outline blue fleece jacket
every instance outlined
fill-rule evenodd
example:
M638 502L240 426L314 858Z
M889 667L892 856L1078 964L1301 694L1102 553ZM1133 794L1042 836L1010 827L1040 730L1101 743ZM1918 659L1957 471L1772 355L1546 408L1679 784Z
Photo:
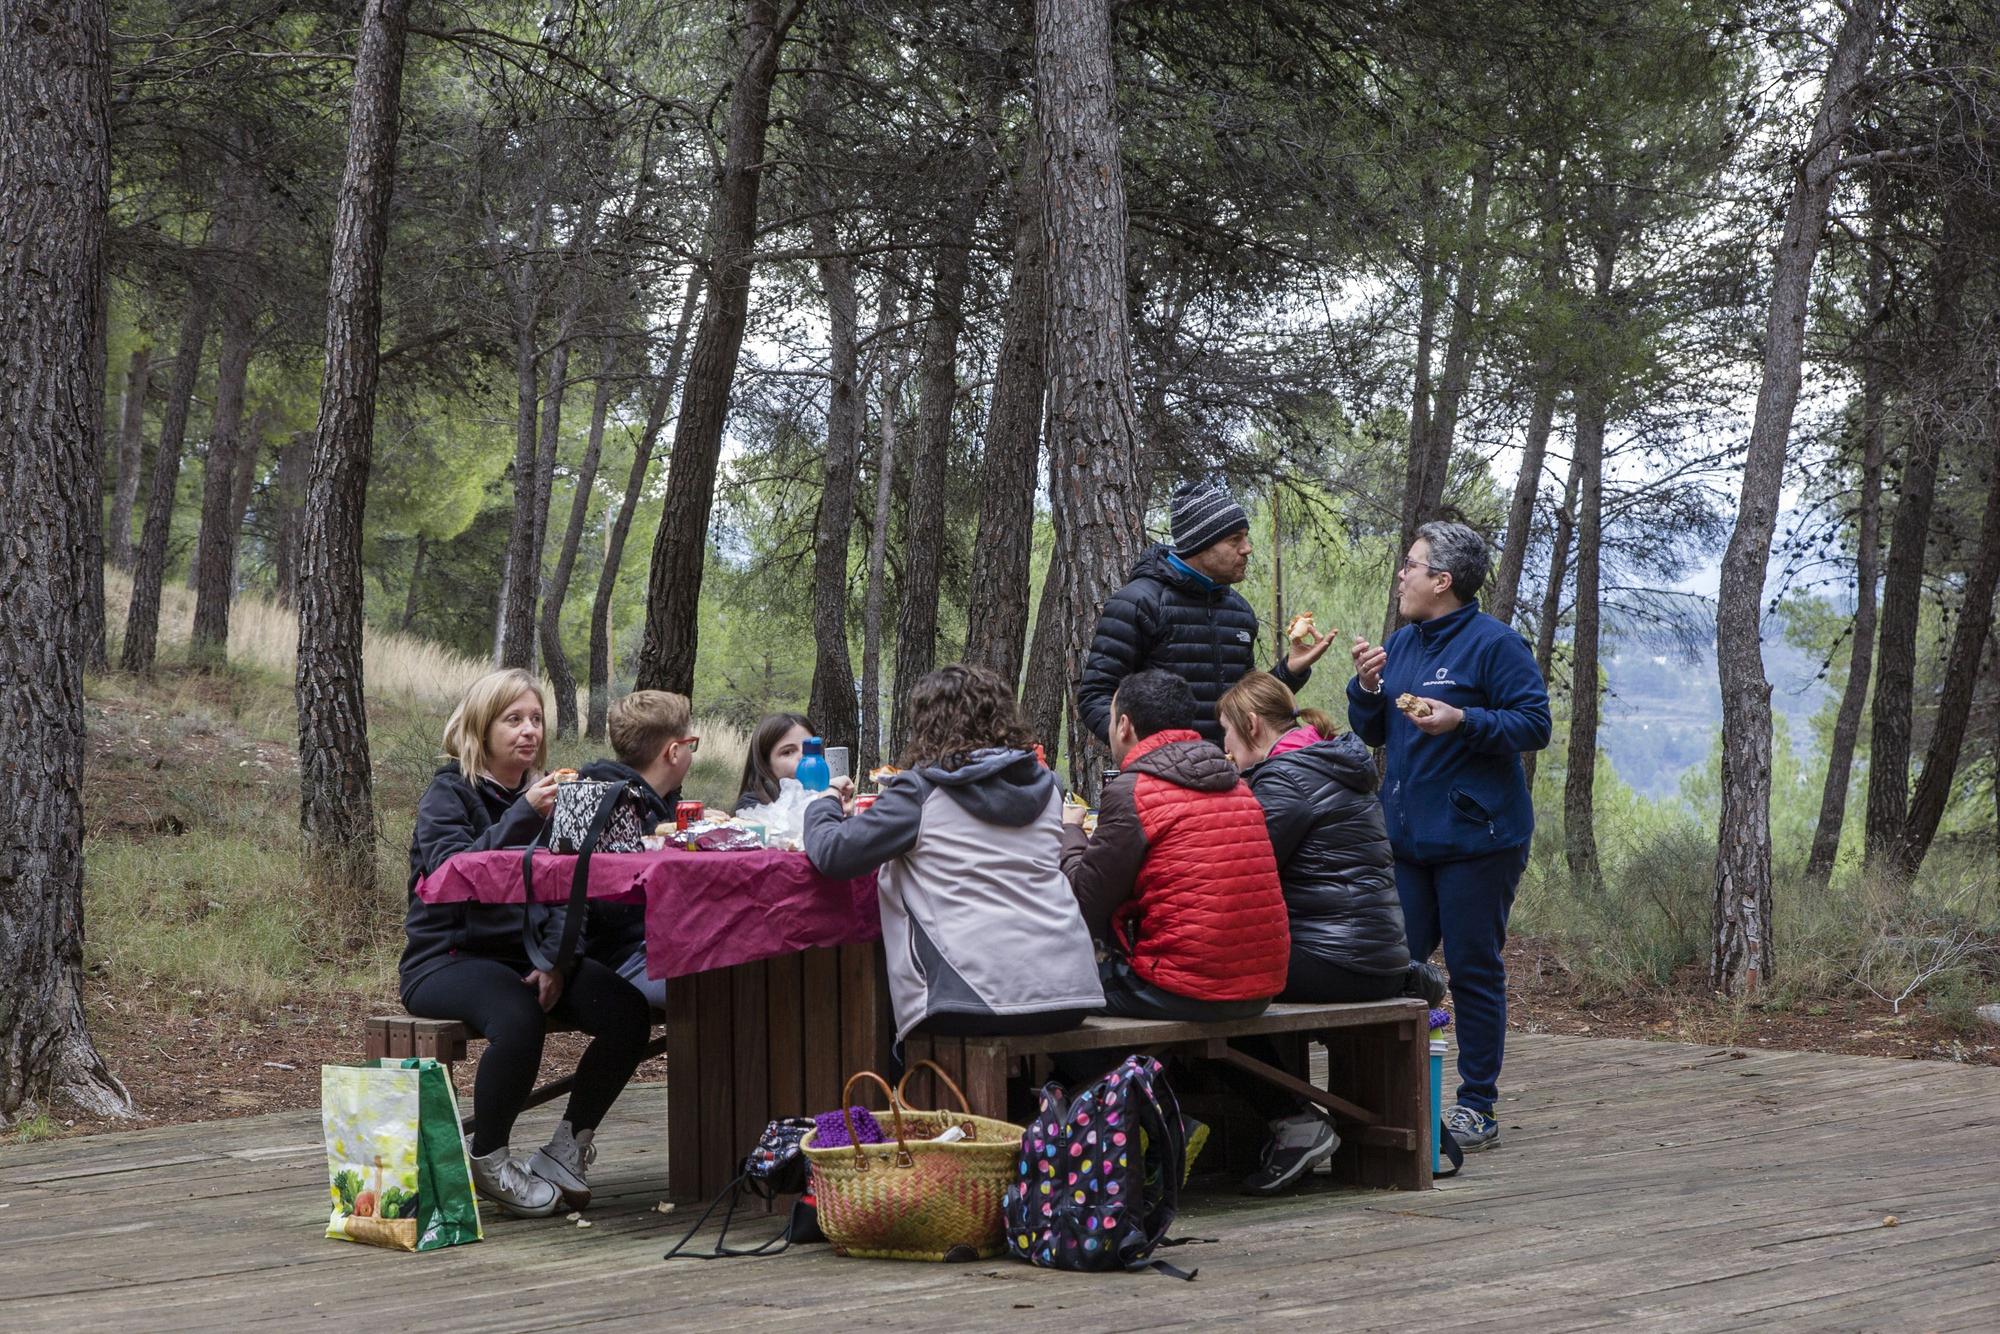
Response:
M1476 601L1441 617L1403 627L1389 638L1380 693L1365 692L1357 676L1348 683L1349 725L1367 744L1386 748L1386 773L1382 799L1391 846L1398 860L1425 863L1470 859L1522 845L1534 831L1532 803L1518 755L1547 747L1552 731L1547 691L1529 647L1511 627L1481 612ZM1438 736L1425 735L1393 702L1405 692L1451 704L1465 712L1460 727Z

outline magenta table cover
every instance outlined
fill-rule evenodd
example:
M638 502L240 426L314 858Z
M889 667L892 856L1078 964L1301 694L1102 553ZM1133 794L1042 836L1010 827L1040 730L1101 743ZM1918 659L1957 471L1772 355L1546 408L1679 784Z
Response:
M590 862L588 895L595 900L645 903L649 975L670 978L794 953L804 949L874 941L881 937L874 876L838 882L818 874L803 853L776 851L692 853L670 849L658 853L595 854ZM460 853L417 884L417 895L428 903L516 903L523 900L522 851L510 850ZM538 851L534 859L536 901L561 903L568 899L575 857Z

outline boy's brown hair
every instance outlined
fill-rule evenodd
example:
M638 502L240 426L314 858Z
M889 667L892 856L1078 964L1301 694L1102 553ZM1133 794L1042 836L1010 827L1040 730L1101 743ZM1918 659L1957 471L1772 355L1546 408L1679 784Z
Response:
M611 705L607 720L609 738L619 761L632 769L643 769L653 763L667 743L687 737L691 723L691 701L681 694L655 690L639 690L627 694Z

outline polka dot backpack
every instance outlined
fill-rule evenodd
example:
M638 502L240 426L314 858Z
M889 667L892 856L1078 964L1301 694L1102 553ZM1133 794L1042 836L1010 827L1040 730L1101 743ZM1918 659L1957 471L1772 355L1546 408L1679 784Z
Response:
M1157 1059L1132 1054L1117 1069L1069 1099L1060 1083L1048 1083L1040 1093L1040 1111L1024 1136L1015 1180L1002 1201L1010 1255L1039 1267L1079 1271L1157 1268L1176 1277L1194 1277L1152 1257L1176 1217L1179 1188L1185 1172L1185 1137L1178 1104Z

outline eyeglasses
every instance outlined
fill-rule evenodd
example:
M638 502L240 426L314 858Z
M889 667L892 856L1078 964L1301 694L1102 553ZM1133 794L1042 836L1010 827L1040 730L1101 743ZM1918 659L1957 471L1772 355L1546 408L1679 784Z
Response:
M678 744L686 745L691 753L698 752L701 738L698 736L677 738Z
M1399 571L1406 572L1414 568L1423 568L1433 573L1439 573L1446 572L1437 567L1428 563L1406 558L1399 567Z

